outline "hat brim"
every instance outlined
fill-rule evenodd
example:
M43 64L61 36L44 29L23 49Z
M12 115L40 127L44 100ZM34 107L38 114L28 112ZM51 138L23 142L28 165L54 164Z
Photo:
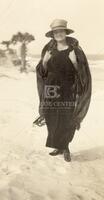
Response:
M66 31L66 35L68 35L74 33L74 30L70 29L62 29ZM47 37L52 37L53 39L53 31L55 30L50 30L52 31L48 31L45 35Z

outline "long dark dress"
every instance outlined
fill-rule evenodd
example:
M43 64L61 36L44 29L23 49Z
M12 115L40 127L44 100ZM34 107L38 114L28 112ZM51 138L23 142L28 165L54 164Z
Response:
M48 131L48 135L46 143L46 146L49 147L61 149L64 149L68 147L69 142L71 142L73 138L75 131L75 126L73 126L72 117L75 105L76 92L75 83L75 79L76 71L73 65L73 64L69 58L69 53L70 49L68 48L69 49L58 51L57 49L55 52L52 56L50 60L48 61L47 66L48 71L44 83L44 96L43 105L44 115Z

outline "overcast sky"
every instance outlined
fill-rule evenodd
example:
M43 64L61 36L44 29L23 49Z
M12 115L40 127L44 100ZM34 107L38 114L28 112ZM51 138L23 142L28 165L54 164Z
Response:
M12 35L19 31L24 32L28 32L34 35L36 39L35 42L31 43L31 47L32 53L39 53L43 47L45 43L50 39L45 37L45 33L50 29L50 24L53 19L57 18L66 19L68 22L68 27L73 29L76 33L69 35L75 37L79 40L81 46L82 46L86 53L104 53L104 0L51 0L53 1L45 0L0 0L0 40L6 40L10 39Z

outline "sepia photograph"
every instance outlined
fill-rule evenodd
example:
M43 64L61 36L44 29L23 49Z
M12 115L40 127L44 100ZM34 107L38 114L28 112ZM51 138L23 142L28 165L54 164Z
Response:
M0 200L104 200L104 137L103 133L104 129L104 44L104 0L55 0L51 1L45 0L0 0Z

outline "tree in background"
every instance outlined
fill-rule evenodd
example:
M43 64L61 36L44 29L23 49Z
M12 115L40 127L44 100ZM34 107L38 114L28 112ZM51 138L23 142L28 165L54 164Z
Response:
M14 54L14 50L10 48L11 42L11 40L6 40L8 41L3 41L0 43L6 47L6 51L10 54Z
M22 65L21 66L21 70L20 68L21 72L26 71L26 63L27 49L27 44L33 41L34 40L35 40L34 36L26 32L27 33L23 33L19 32L18 33L12 36L11 43L15 44L14 45L18 43L19 41L21 44L21 51L20 49L21 53L20 51Z
M1 44L5 46L6 46L6 50L8 50L8 52L10 48L9 47L11 43L11 41L9 40L7 41L2 41Z

